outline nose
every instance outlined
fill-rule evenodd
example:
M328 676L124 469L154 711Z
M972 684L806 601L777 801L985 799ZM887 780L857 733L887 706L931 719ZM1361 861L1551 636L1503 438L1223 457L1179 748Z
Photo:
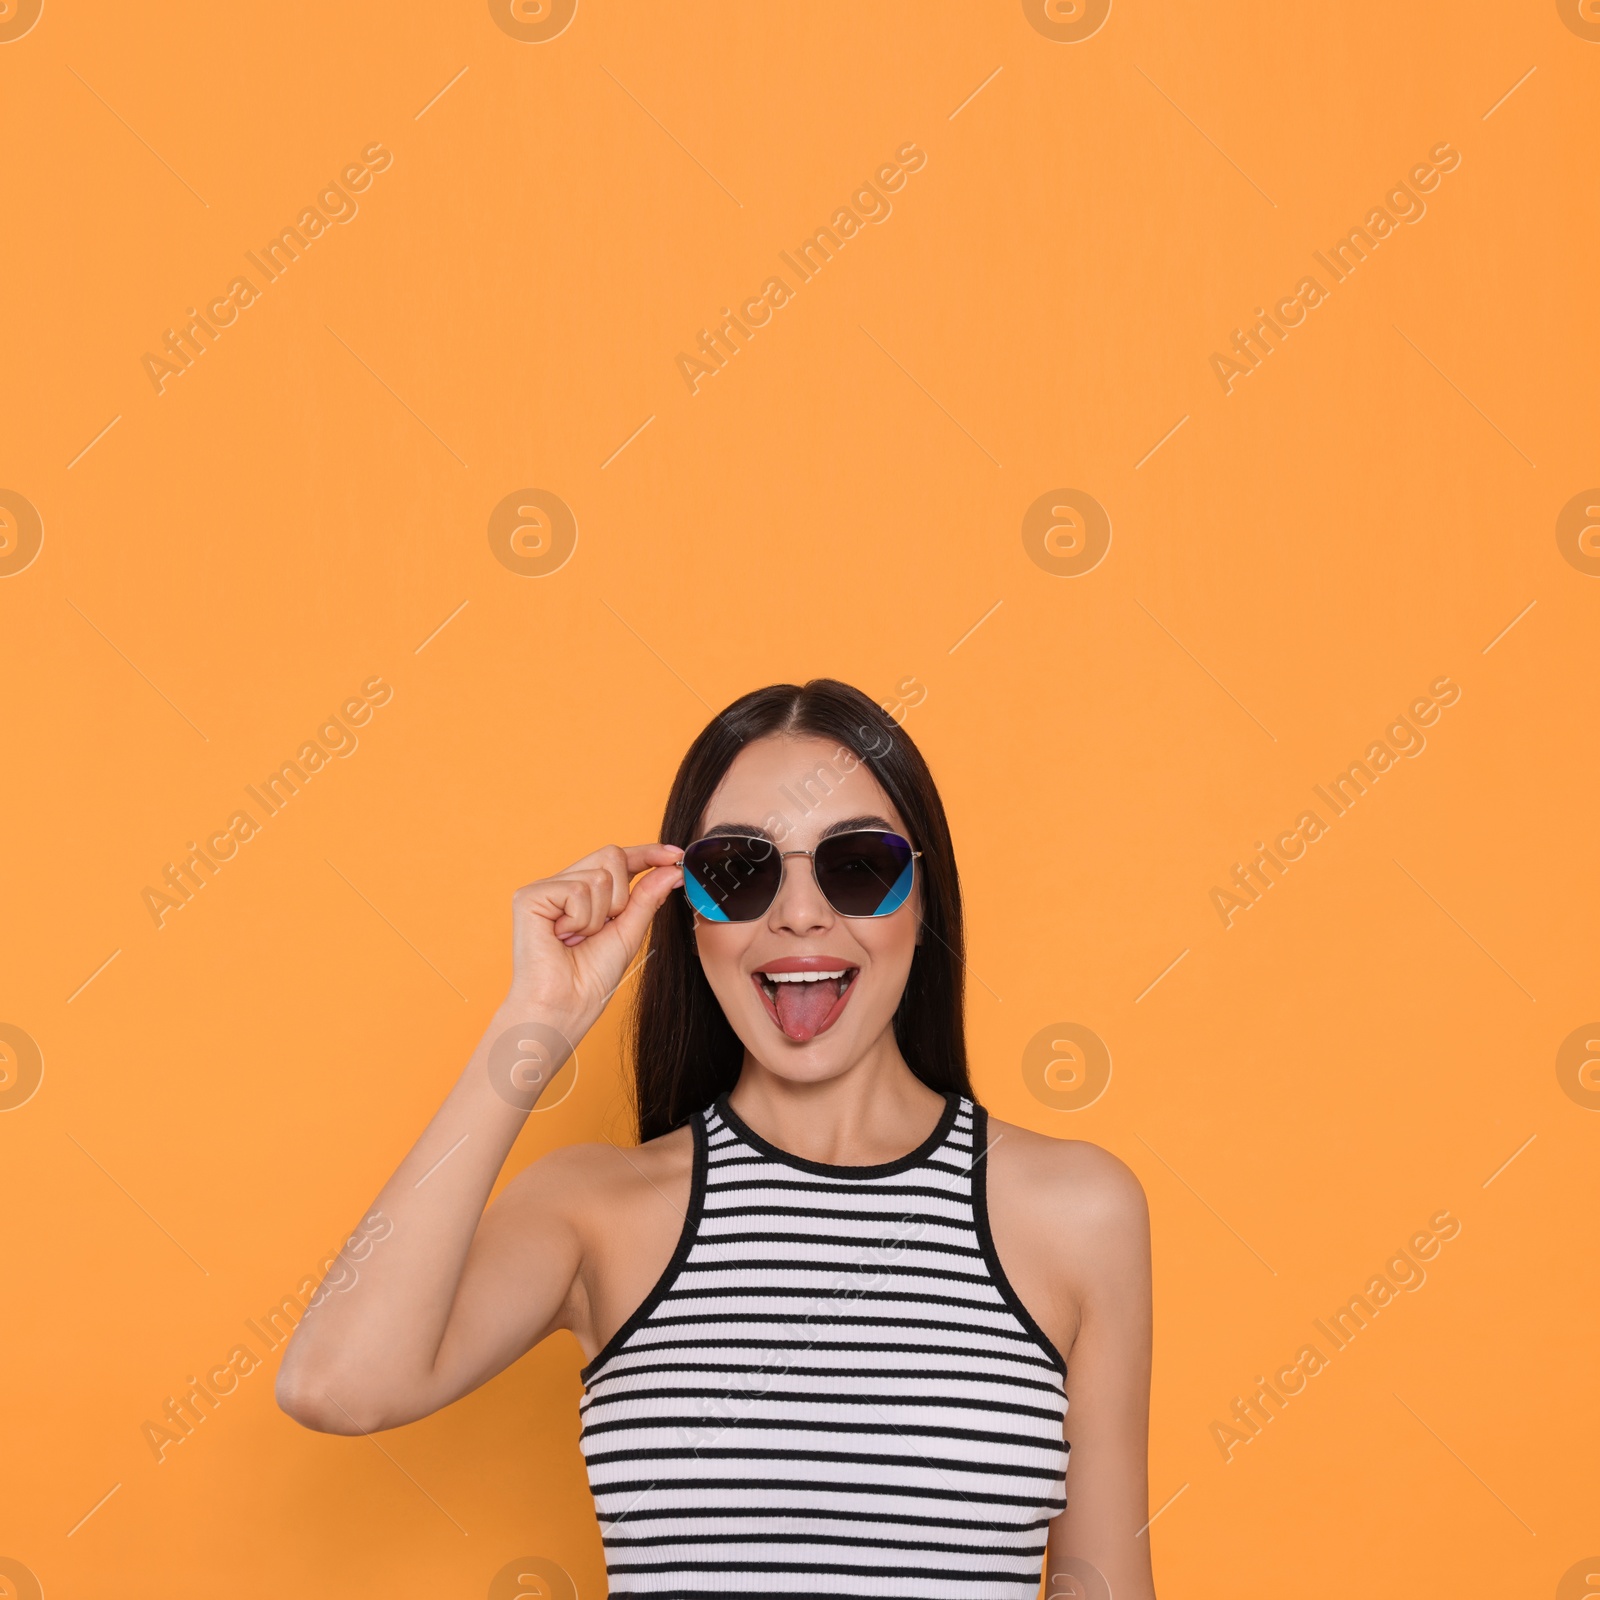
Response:
M816 883L813 860L807 852L791 852L784 855L782 881L769 914L769 926L775 931L785 931L803 935L833 926L835 914Z

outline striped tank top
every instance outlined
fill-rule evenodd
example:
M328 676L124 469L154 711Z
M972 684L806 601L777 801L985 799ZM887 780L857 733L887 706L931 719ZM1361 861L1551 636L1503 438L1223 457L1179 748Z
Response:
M695 1118L691 1201L676 1254L645 1301L583 1372L581 1445L601 1527L611 1595L903 1597L931 1600L1034 1600L1051 1519L1065 1507L1065 1363L1005 1279L989 1229L985 1187L986 1111L952 1094L937 1127L921 1147L892 1163L861 1167L810 1162L778 1150L750 1129L722 1098Z

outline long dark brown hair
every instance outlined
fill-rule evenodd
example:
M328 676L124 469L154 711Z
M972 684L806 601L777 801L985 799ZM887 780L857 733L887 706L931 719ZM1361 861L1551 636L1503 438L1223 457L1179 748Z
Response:
M690 746L675 776L657 838L681 848L693 842L710 798L739 752L751 741L775 734L810 735L837 742L846 772L850 755L870 771L900 814L920 855L922 935L892 1024L897 1045L914 1074L935 1091L971 1094L964 1034L964 938L959 879L945 811L928 766L910 737L871 698L844 682L820 677L803 685L777 684L745 694L712 719ZM695 942L692 911L684 895L675 891L656 912L628 1020L640 1140L647 1140L677 1128L736 1082L745 1052L704 975ZM844 776L837 764L813 775L822 790Z

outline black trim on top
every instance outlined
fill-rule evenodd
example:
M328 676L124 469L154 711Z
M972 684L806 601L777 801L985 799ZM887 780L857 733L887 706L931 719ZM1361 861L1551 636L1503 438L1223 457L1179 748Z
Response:
M1007 1306L1065 1379L1067 1374L1067 1365L1057 1348L1028 1311L1010 1282L1000 1262L990 1226L987 1190L988 1116L987 1109L974 1101L972 1189L974 1220L984 1257L995 1284Z
M905 1155L890 1162L866 1166L823 1163L802 1158L776 1147L753 1130L730 1106L726 1092L714 1102L713 1109L741 1140L766 1156L799 1170L823 1176L859 1179L875 1179L899 1174L921 1164L946 1140L958 1117L960 1097L952 1093L945 1093L946 1106L935 1128L920 1145Z
M646 1297L592 1361L581 1369L580 1378L587 1389L594 1376L621 1348L661 1303L684 1266L697 1236L702 1215L707 1183L708 1150L705 1114L700 1112L692 1116L693 1159L690 1198L678 1244L670 1261Z

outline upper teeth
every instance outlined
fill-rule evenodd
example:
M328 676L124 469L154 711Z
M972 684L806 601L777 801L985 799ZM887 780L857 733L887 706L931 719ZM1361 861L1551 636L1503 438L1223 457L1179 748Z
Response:
M844 977L846 968L833 971L763 972L761 976L771 982L812 982L824 980L835 980Z

